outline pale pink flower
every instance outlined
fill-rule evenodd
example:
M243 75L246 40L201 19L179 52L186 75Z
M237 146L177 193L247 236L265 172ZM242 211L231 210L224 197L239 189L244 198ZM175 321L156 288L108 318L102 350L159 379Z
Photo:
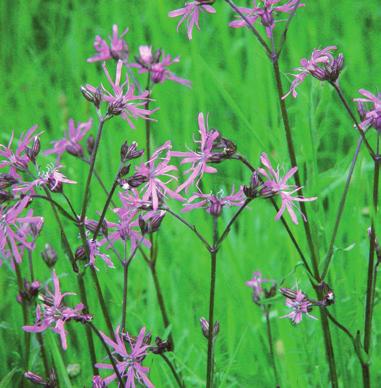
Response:
M293 310L288 314L280 318L289 318L294 325L298 324L302 321L303 315L305 315L312 319L317 319L317 318L309 314L311 312L313 305L304 293L300 290L294 291L286 289L281 289L281 292L285 295L290 295L286 299L286 306Z
M73 320L85 322L91 319L91 316L87 314L82 314L85 307L83 304L79 304L73 309L68 307L63 304L63 299L69 295L76 295L73 293L61 293L59 280L54 270L52 273L52 278L54 286L54 293L50 292L48 288L46 290L46 295L44 295L42 305L38 305L36 309L36 323L32 326L23 326L23 329L28 332L40 333L51 327L54 332L60 335L62 347L65 351L67 348L67 343L66 332L64 326L68 321Z
M124 30L119 37L118 26L114 23L112 37L110 37L110 45L98 35L96 37L94 43L94 47L97 52L97 54L87 59L87 62L105 61L111 59L126 59L128 55L128 48L127 44L123 39L127 32L128 32L128 28Z
M295 99L297 96L296 88L302 83L309 74L321 81L328 81L335 82L339 76L344 64L344 57L341 53L335 59L331 51L336 50L336 46L329 46L321 50L317 49L313 50L312 54L310 59L303 58L300 63L301 67L294 69L297 73L291 75L295 78L292 83L289 92L281 98L285 99L290 93Z
M90 119L86 122L78 122L77 127L75 124L73 119L70 119L68 125L68 129L63 139L58 140L52 142L53 148L48 150L44 152L45 155L56 154L57 158L57 164L60 160L62 155L66 152L70 154L75 156L82 157L84 153L80 142L92 127L92 119Z
M210 1L201 0L197 1L186 2L183 8L177 9L169 12L168 17L177 17L182 16L177 26L177 32L184 21L185 21L187 25L187 32L189 40L193 39L192 38L192 32L195 25L199 31L200 30L199 23L199 17L201 12L206 12L212 14L216 12L216 11L210 4L215 1Z
M231 206L239 207L243 205L245 201L245 197L241 188L236 192L234 192L234 186L230 195L223 196L221 192L216 195L212 194L197 193L190 197L182 210L184 212L190 211L199 208L206 208L207 212L216 217L220 215L224 207L233 207ZM193 202L197 200L199 202Z
M90 257L89 258L89 262L87 265L92 267L98 270L98 269L95 264L96 260L97 257L101 258L107 265L110 268L114 269L115 267L109 256L101 252L100 249L102 243L94 240L89 240L88 243Z
M151 75L151 79L153 83L162 83L166 80L170 80L189 87L191 86L191 82L185 79L181 78L177 76L171 71L169 69L170 66L180 61L179 56L172 59L170 55L165 55L161 50L157 50L153 55L151 46L140 46L139 51L140 55L136 58L137 62L128 66L133 67L138 69L139 73L145 73L149 72Z
M122 378L126 378L125 388L135 388L137 382L149 388L154 388L154 386L148 377L149 368L143 366L142 363L147 354L150 347L149 345L145 344L145 328L143 327L137 337L133 338L127 333L120 333L120 327L118 326L115 332L115 341L101 332L102 338L113 350L113 354L117 355L115 361L117 369ZM98 363L94 366L101 369L113 370L112 364ZM108 385L114 381L117 377L115 372L103 380ZM125 347L127 343L129 350Z
M252 25L259 19L265 28L267 36L271 38L275 27L275 23L281 20L275 20L275 14L281 13L285 13L289 14L293 12L299 0L291 0L282 5L277 5L284 0L258 0L260 1L253 0L253 8L237 7L240 11ZM238 28L247 27L247 22L238 15L238 19L230 23L229 26L233 28ZM305 4L299 4L298 7L303 7Z
M42 226L43 218L34 216L30 210L26 216L22 217L21 216L22 211L28 206L30 199L29 197L25 197L10 208L0 207L0 252L4 257L8 257L10 252L12 254L16 262L19 263L22 261L22 257L23 247L30 250L34 250L34 243L27 240L28 236L30 236L29 229L33 227L39 230ZM29 228L25 227L29 224ZM8 247L11 251L9 252Z
M180 151L171 151L171 156L183 158L180 164L186 164L190 163L191 167L185 171L186 174L190 174L186 181L179 186L177 190L179 192L184 189L188 190L191 185L195 183L197 185L205 173L216 173L217 169L206 164L211 161L214 155L213 148L220 135L219 131L215 129L208 130L208 125L205 121L203 113L199 113L198 118L198 123L200 136L200 140L195 140L195 143L198 144L199 149L196 151L178 152Z
M172 146L170 141L168 141L155 150L149 161L139 166L136 171L147 178L147 180L142 189L143 194L142 199L144 201L151 201L153 210L157 210L162 199L168 196L178 201L182 201L185 199L176 192L172 190L168 187L168 184L173 181L177 181L177 178L168 172L177 171L176 167L170 164L170 151ZM169 178L164 182L162 178Z
M126 81L122 83L121 82L123 62L120 59L117 63L115 81L112 80L105 64L103 66L105 74L112 88L112 92L107 91L106 89L102 87L102 99L108 103L108 115L119 115L128 122L131 128L135 128L131 119L141 118L147 120L151 114L152 114L157 110L150 110L145 108L149 94L148 90L139 95L135 95L135 89L134 85L129 83L128 75L126 73ZM91 85L86 85L87 91L94 94L98 93L97 89Z
M275 218L277 220L279 220L283 214L285 210L287 210L292 220L296 225L298 222L294 209L297 209L300 213L305 222L306 220L305 216L301 213L300 209L296 206L295 202L302 202L313 201L317 199L317 197L313 197L307 198L293 195L302 189L302 187L298 187L292 184L287 183L297 171L297 167L291 168L282 178L279 167L276 169L273 168L266 153L262 153L261 158L261 162L264 168L259 168L258 171L264 178L263 188L262 191L268 192L268 195L279 195L282 202L281 206Z
M367 130L371 126L372 126L379 131L381 131L381 94L375 95L368 91L364 89L360 89L359 93L365 97L353 99L358 103L358 109L360 113L362 121L360 125L363 130ZM369 110L365 109L367 106L371 106Z

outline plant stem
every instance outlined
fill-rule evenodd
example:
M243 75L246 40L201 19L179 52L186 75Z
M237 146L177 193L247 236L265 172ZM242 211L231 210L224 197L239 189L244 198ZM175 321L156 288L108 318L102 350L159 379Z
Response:
M116 364L115 365L115 361L107 345L98 329L91 323L91 322L85 323L90 326L90 327L101 341L106 351L113 368L118 380L121 387L125 386L124 385L123 381Z
M89 306L88 304L87 295L83 279L76 264L74 255L72 251L64 228L58 213L53 202L50 202L54 217L58 225L63 242L74 272L75 272L81 299L85 306L87 312ZM97 370L94 366L96 362L95 348L94 345L92 333L86 326L85 329L88 345L92 367L95 374L98 374ZM50 193L48 189L44 187L47 197L51 198L50 197Z
M145 120L145 124L146 144L146 161L150 160L151 154L151 135L150 131L151 127L151 123L150 120ZM145 103L144 109L148 110L149 109L151 94L152 94L152 90L150 90L151 84L151 73L152 72L148 71L147 76L147 82L146 89L149 93L147 97L147 99Z
M334 88L347 112L351 118L355 126L363 140L363 141L367 148L370 154L374 161L376 158L376 156L365 135L365 133L361 128L347 101L342 90L337 82L330 82L330 83Z
M321 275L321 279L324 280L328 272L329 267L332 260L334 249L334 245L342 217L345 206L346 200L354 170L358 157L363 140L361 136L360 138L355 151L347 177L343 193L340 201L339 206L337 213L334 227L330 241L329 246L326 257L324 261L324 266Z
M375 262L374 262L376 239L375 222L377 215L379 188L379 178L380 162L376 159L374 163L373 190L373 208L370 235L370 241L369 258L368 271L365 314L364 333L364 350L369 356L371 344L372 325L374 302L375 285L374 280L375 280L374 273ZM370 367L368 363L363 366L363 375L364 387L370 385Z
M218 249L222 243L229 233L232 226L239 216L248 205L251 201L251 199L246 199L244 203L238 210L234 215L227 225L221 236L218 240L216 244L216 248Z
M163 353L159 354L166 363L170 369L177 383L180 388L185 388L185 384L184 383L177 372L174 366L167 356Z
M211 247L209 243L207 241L197 230L195 226L190 224L189 222L179 215L170 209L168 208L164 208L162 209L166 211L185 225L197 236L200 241L204 244L208 251L210 251Z
M228 5L246 22L247 26L255 36L263 47L270 58L271 58L272 52L271 50L265 41L253 25L248 19L240 10L231 0L225 0Z
M84 193L82 208L80 220L83 223L85 219L89 200L89 196L90 186L94 171L96 158L101 138L102 134L103 126L106 119L105 117L99 117L99 124L93 151L92 152L89 165L90 165L86 183Z
M170 326L170 323L167 311L165 304L164 299L159 280L157 275L156 268L156 263L151 261L150 261L149 265L154 282L154 284L161 313L164 326L165 330L166 329ZM169 333L168 338L169 347L172 351L174 348L174 342L173 338L172 333Z
M207 364L206 379L206 388L212 388L213 386L214 364L213 366L214 341L214 337L213 333L214 329L214 313L215 297L216 277L217 257L218 229L218 221L217 217L213 217L213 246L210 252L211 263L210 284L209 307L208 324L209 322L208 335Z
M274 374L275 384L276 382L276 388L280 388L279 378L277 370L276 363L273 346L273 340L272 336L271 325L269 316L270 310L269 308L266 308L265 313L266 325L268 342L269 348L270 358Z
M25 345L25 354L24 365L26 370L30 369L29 368L30 345L30 337L31 337L29 332L24 331ZM23 282L21 272L19 266L19 265L13 257L12 256L13 263L15 270L19 294L20 296L24 288L23 286ZM22 308L23 318L23 322L24 326L28 325L28 308L25 302L26 301L21 300L20 303ZM12 252L11 247L10 248L10 252Z
M41 357L43 362L45 373L45 374L48 379L50 373L48 360L44 343L43 337L41 333L36 333L36 336L40 346Z

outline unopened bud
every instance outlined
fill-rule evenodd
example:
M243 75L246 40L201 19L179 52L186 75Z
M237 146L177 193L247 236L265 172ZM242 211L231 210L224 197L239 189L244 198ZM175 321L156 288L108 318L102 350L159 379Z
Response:
M0 191L0 204L1 204L10 200L13 198L13 195L9 192L1 190Z
M40 376L30 371L24 373L24 377L33 383L33 384L42 385L46 386L46 381Z
M57 261L57 254L53 247L49 244L46 244L44 249L41 253L42 258L48 267L50 268L54 267L54 266Z
M75 252L75 259L81 261L86 260L86 251L84 247L82 246L81 246L77 248Z
M91 155L94 149L95 145L95 140L93 135L90 135L87 139L87 150L89 154L90 155Z
M128 190L132 188L136 188L145 183L148 181L148 178L144 175L136 173L134 175L126 179L120 180L120 182L119 182L123 189Z
M143 216L139 216L138 222L140 228L143 235L156 232L159 229L162 222L167 212L163 211L159 211L148 219L144 220Z
M200 323L203 335L207 340L209 337L209 322L203 317L200 318ZM217 321L214 323L212 335L214 340L216 338L219 332L220 328L219 322Z
M70 154L76 157L82 158L84 154L83 151L83 149L81 145L77 143L72 143L67 145L66 144L65 150Z
M120 170L118 176L120 178L122 178L128 174L130 170L130 165L126 165L128 166L123 166Z
M85 225L86 229L93 233L97 230L98 225L98 221L92 220L87 220L85 223ZM107 236L108 234L108 228L107 221L104 219L103 219L101 227L98 233L100 235Z
M130 160L138 158L143 155L144 151L145 150L137 150L138 145L136 142L132 142L130 147L126 141L122 146L121 149L121 161L123 162L127 162L125 161Z
M256 198L258 195L258 191L262 183L260 179L257 171L254 171L251 177L250 184L246 186L243 186L243 191L246 197L252 199Z
M88 86L82 86L80 90L85 99L94 104L97 109L99 109L100 104L102 100L102 92L100 88L95 89L95 91L91 90L90 89Z
M12 176L12 175L2 173L4 174L0 174L0 190L3 190L8 188L17 183L17 179Z
M220 200L215 196L212 196L210 200L209 212L212 216L216 217L220 216L220 215L222 211L222 204Z
M39 137L37 136L35 136L33 140L33 144L32 147L26 147L26 151L25 151L29 159L34 163L35 163L37 157L40 151L41 146Z

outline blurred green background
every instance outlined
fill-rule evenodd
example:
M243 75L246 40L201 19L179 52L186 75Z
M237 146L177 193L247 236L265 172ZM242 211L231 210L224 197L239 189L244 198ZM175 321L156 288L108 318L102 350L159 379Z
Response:
M114 23L122 29L130 27L126 39L133 56L141 44L150 44L182 59L172 70L193 82L192 90L167 81L154 90L155 105L160 107L152 128L155 146L170 138L176 151L192 145L192 134L197 132L197 112L209 112L209 123L238 145L238 150L256 165L262 150L288 169L289 163L270 65L261 48L248 32L227 28L233 14L222 0L216 1L216 15L201 15L201 33L195 31L193 41L188 41L184 30L176 34L176 20L167 17L168 12L183 5L181 1L156 0L60 1L4 1L0 1L0 67L0 143L6 143L13 129L17 134L37 123L44 132L43 145L61 137L69 118L82 121L95 116L91 106L82 98L78 88L85 83L98 84L104 80L100 64L88 64L85 59L92 55L94 35L108 36ZM266 202L257 201L244 214L221 250L218 261L216 316L221 326L215 357L219 387L274 387L267 349L265 321L259 308L252 303L250 289L244 285L256 269L277 282L287 276L284 286L298 286L313 296L313 291L298 260L298 256L279 222L275 222L273 208ZM320 200L308 205L314 233L322 258L326 252L346 174L357 140L357 134L330 87L310 78L299 89L299 98L287 99L306 196L317 195ZM291 81L290 72L312 49L334 44L344 53L346 64L341 84L348 97L356 97L359 87L377 91L381 66L381 6L378 0L360 2L349 0L308 0L293 22L281 63L285 86ZM188 386L203 387L207 343L200 332L199 317L208 315L209 257L199 242L183 227L168 216L158 236L159 246L158 272L171 320L176 347L175 358ZM372 164L364 152L359 158L338 238L329 282L336 294L336 303L330 310L354 332L363 328L364 300L368 253L369 199ZM288 312L280 298L273 308L272 319L276 352L282 387L329 387L320 322L306 319L298 328L279 318ZM15 276L7 264L0 270L0 376L8 376L4 386L18 386L21 373L20 347L22 318L20 306L14 301L17 291ZM138 257L131 268L128 327L134 334L143 324L156 336L164 333L151 275L142 258ZM72 322L69 331L69 350L59 351L55 336L45 336L64 386L90 387L91 375L83 329ZM144 122L139 122L136 130L131 130L123 120L116 118L107 123L97 163L98 170L110 187L119 162L119 146L126 139L144 144ZM47 220L34 257L38 280L47 281L49 273L39 255L45 240L51 241L59 253L57 272L62 275L62 290L76 291L76 283L60 245L59 235L51 213L36 202L36 213L44 214ZM332 330L341 387L360 387L361 371L351 344L334 326ZM99 277L116 326L121 316L122 269L110 270L100 263ZM211 188L229 191L231 185L245 184L250 175L236 161L217 166L221 174L208 178ZM63 159L65 174L80 183L66 191L79 209L87 167L69 156ZM159 387L174 387L175 383L162 360L149 356L145 363L151 370L150 378ZM378 350L380 314L376 305L373 342L372 373L374 383L381 380L381 361ZM200 210L186 216L210 237L211 219ZM94 182L89 216L95 217L105 198ZM89 304L96 325L105 328L95 294L91 292ZM31 370L43 371L38 356L38 345L34 337ZM69 364L80 364L81 370L77 377L64 377ZM303 248L307 252L302 225L293 228ZM80 243L76 232L67 225L74 248ZM220 223L226 223L233 213L226 211ZM97 342L97 353L100 360L106 355Z

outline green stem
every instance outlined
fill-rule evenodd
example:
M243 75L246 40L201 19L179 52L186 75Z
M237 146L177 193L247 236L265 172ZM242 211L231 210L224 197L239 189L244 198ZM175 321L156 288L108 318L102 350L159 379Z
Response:
M167 356L163 353L160 354L160 355L162 359L163 359L170 369L177 383L180 388L185 388L185 384L184 383L177 372L174 366Z
M206 388L212 388L214 383L214 367L213 363L214 355L214 341L215 339L213 334L214 328L214 315L215 297L216 279L217 259L217 255L218 231L217 227L218 221L217 217L213 216L213 246L210 252L211 264L210 283L209 306L209 310L208 321L209 325L208 332L207 364L206 379Z
M265 311L266 327L268 341L270 358L272 367L273 369L275 382L276 384L276 388L280 388L279 378L277 370L275 357L273 343L270 318L269 319L269 314L270 312L268 307Z

